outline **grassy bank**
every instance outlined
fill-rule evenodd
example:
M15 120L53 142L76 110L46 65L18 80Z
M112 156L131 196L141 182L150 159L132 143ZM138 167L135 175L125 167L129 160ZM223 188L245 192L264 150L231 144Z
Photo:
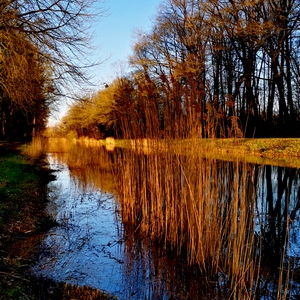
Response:
M170 140L161 140L155 141L147 139L132 141L116 140L114 144L117 147L132 147L145 153L151 153L152 150L167 151L171 150L177 153L200 156L219 159L228 161L239 160L251 163L275 165L279 166L300 168L300 138L284 138L254 139L242 139L204 139Z
M0 300L14 299L111 299L109 295L104 294L97 290L86 287L80 287L70 286L63 283L55 283L51 281L33 277L30 273L30 265L33 261L39 244L44 235L56 223L45 214L45 208L47 201L47 183L54 178L42 159L36 160L22 154L19 149L23 145L17 144L10 144L0 141Z
M198 140L199 145L205 146L209 148L214 151L221 152L229 152L232 154L250 154L262 157L274 158L293 157L298 157L300 160L300 139L290 138L285 138L279 139L272 138L268 139L216 139Z
M44 208L46 204L46 184L52 178L49 170L33 162L28 157L22 156L17 149L19 145L13 145L1 142L0 147L0 228L1 233L0 240L1 249L0 258L0 299L35 299L36 290L29 273L29 266L36 250L37 244L41 238L41 234L54 224L44 213Z
M195 154L195 149L199 149L198 154L201 154L206 157L215 158L230 161L238 159L247 162L261 164L300 168L300 139L290 138L284 138L280 139L276 138L272 138L268 139L205 139L181 142L182 148L183 150L189 152L191 149Z

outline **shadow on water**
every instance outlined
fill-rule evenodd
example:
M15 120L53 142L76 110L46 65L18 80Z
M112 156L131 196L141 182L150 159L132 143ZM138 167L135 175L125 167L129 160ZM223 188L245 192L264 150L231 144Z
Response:
M49 165L56 170L57 180L51 184L49 212L58 221L59 226L51 230L41 245L38 264L33 268L35 273L59 281L102 289L123 299L297 299L300 295L300 246L299 242L300 206L299 170L295 169L251 164L238 161L229 162L172 153L144 153L118 148L113 153L99 147L74 147L68 154L49 154Z

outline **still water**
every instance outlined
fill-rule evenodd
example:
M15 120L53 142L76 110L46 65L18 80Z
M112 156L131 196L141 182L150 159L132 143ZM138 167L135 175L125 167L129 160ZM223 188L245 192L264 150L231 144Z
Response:
M122 240L122 230L118 214L119 206L113 194L94 186L93 183L83 188L76 178L72 177L67 165L58 162L49 155L48 159L51 169L55 170L56 180L50 183L50 202L48 206L48 213L54 217L59 224L49 232L41 247L39 262L34 268L34 272L55 280L78 285L86 285L108 291L122 299L128 299L126 291L131 290L132 283L127 279L125 262L126 257Z
M89 155L61 157L50 153L47 159L57 178L50 186L48 212L60 224L51 230L42 242L38 262L33 268L34 274L81 286L86 285L106 291L122 299L270 299L297 298L300 294L299 277L300 239L300 202L299 171L295 169L236 162L227 162L160 153L144 154L126 150L111 151L86 149Z
M147 249L141 252L142 242L133 246L136 249L124 249L124 237L130 244L133 237L125 237L119 214L120 206L113 191L107 191L103 182L103 190L93 182L84 182L84 187L70 171L67 165L58 161L49 154L48 161L51 169L55 170L56 180L49 184L50 191L47 212L60 224L49 231L47 236L40 247L38 264L33 267L33 272L44 277L81 286L86 285L106 291L120 299L168 299L166 286L161 289L161 286L168 284L163 282L157 283L152 265L156 258L152 254L150 243L144 241L147 245ZM159 284L159 291L156 291L155 284ZM163 261L167 258L161 257L159 261ZM109 176L100 172L100 176Z

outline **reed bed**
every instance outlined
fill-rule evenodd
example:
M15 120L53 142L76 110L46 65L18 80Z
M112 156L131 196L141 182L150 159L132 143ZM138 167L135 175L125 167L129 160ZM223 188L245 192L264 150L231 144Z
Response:
M54 153L66 153L70 151L71 147L75 144L75 140L71 140L66 138L48 138L48 143L47 152Z
M264 164L288 167L300 168L300 159L299 155L300 151L300 139L246 139L242 138L236 139L199 139L195 138L193 139L179 139L175 140L171 139L162 140L156 139L146 139L126 141L122 141L122 143L116 142L116 146L124 148L130 148L134 151L140 152L146 154L161 152L170 152L190 156L196 156L204 158L209 158L230 161L243 161L247 163Z
M246 190L240 187L247 186L247 177L241 175L240 170L225 166L226 174L220 167L217 161L196 161L191 164L187 162L187 158L178 155L146 156L137 155L132 157L123 157L118 166L121 171L122 180L117 181L122 185L118 188L121 196L123 222L131 224L140 231L142 235L149 236L157 241L162 243L171 250L176 250L178 256L183 256L188 265L198 265L209 278L219 272L230 278L229 289L244 294L245 287L251 295L251 287L246 283L253 282L255 263L253 237L253 227L251 223L249 201L246 197ZM134 177L133 174L141 174Z

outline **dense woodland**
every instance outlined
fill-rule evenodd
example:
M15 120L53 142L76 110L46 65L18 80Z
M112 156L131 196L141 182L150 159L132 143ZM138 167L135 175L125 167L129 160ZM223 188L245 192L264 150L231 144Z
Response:
M103 89L96 93L82 96L71 107L60 125L60 132L74 136L87 136L97 138L109 136L124 138L183 138L299 136L300 88L300 38L299 34L300 12L300 0L254 0L236 1L164 0L159 9L151 31L138 33L129 62L132 70L123 76L118 76ZM65 86L70 86L70 81L83 82L84 78L80 68L72 59L83 58L82 48L86 43L82 28L83 21L87 22L89 1L54 0L40 1L0 0L0 56L1 62L0 85L0 116L2 137L20 136L43 130L51 106L61 95L66 96Z
M104 90L100 90L97 94L84 97L69 110L62 124L63 132L72 130L79 136L101 137L109 135L125 138L135 138L246 137L299 136L300 84L299 30L300 4L299 0L263 0L227 1L167 0L162 3L153 25L152 32L138 34L130 61L132 71L128 74L117 78Z
M82 70L87 64L85 57L89 37L87 33L92 15L88 12L94 1L88 0L0 0L0 138L19 139L30 138L34 135L41 134L45 128L50 111L59 98L68 96L67 86L72 86L72 82L85 83L88 79Z

